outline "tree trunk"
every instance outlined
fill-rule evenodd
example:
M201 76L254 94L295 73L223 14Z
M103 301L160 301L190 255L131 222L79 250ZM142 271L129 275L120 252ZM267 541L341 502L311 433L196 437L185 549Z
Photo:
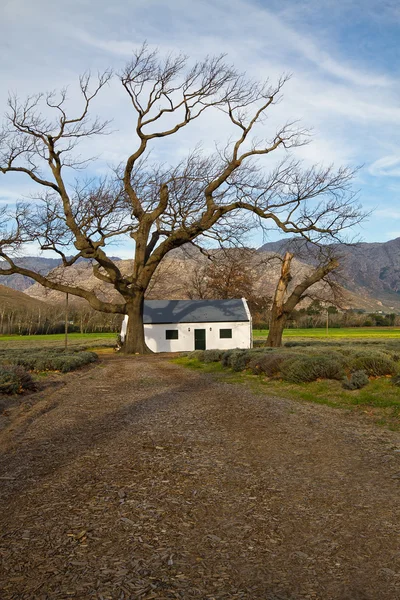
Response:
M272 306L269 328L269 332L267 340L267 346L272 347L280 347L282 344L282 338L283 332L287 319L287 315L284 310L285 298L288 286L292 278L290 272L291 262L294 256L291 252L286 252L282 264L280 278L277 285Z
M287 319L287 315L285 313L278 315L274 315L272 310L267 341L267 346L272 347L282 347L282 341L283 331L286 324Z
M127 304L127 310L128 320L125 340L122 349L125 354L144 354L151 353L145 342L143 319L144 293L136 296L132 301Z

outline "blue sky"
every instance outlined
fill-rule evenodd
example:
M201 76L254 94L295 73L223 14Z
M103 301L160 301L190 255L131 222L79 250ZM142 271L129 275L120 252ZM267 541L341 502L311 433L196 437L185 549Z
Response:
M373 216L364 224L360 233L365 241L385 241L400 236L400 62L400 4L393 0L289 0L195 0L113 0L66 0L62 3L46 0L3 0L0 10L0 41L2 61L0 85L0 112L4 112L8 90L15 91L21 96L70 84L72 106L77 75L87 69L96 70L111 66L118 71L129 58L132 50L146 40L163 51L180 50L196 60L207 54L227 53L230 61L253 77L277 79L282 72L292 72L292 78L285 87L283 100L275 110L270 125L300 118L304 126L313 128L313 143L295 151L307 163L363 165L354 186L360 191L360 200L366 210L374 210ZM132 114L127 100L115 82L102 94L95 107L99 114L114 117L114 135L96 140L96 154L101 155L95 169L101 174L107 165L123 158L132 146ZM168 157L173 162L202 139L205 148L212 148L215 140L223 140L227 133L220 116L215 115L206 123L196 124L182 133L176 143L155 147L155 156ZM32 186L22 177L0 176L0 202L12 201L31 192Z

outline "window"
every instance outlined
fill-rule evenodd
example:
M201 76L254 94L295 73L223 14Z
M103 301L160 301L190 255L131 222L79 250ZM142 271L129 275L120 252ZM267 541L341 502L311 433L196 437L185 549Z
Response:
M232 329L220 329L220 338L223 339L228 339L232 338Z
M166 330L166 340L177 340L178 338L178 330Z

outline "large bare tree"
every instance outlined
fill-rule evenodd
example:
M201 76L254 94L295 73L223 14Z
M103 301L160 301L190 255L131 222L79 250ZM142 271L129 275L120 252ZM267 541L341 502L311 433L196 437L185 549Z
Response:
M185 56L163 56L143 45L117 77L126 93L134 116L135 134L126 161L102 180L84 178L82 170L90 171L91 159L85 159L76 154L77 145L86 139L107 133L109 123L91 116L93 102L114 75L109 71L99 75L95 85L88 73L80 78L81 110L74 114L68 111L67 90L32 96L21 102L15 95L9 98L9 108L0 138L0 172L6 175L16 173L31 180L37 188L36 201L19 204L0 237L0 255L3 274L22 273L46 287L85 298L92 307L100 311L130 315L125 352L146 352L142 319L144 295L157 267L169 251L195 240L200 244L209 238L233 236L242 223L253 218L278 228L283 232L314 237L335 236L362 218L350 186L354 171L348 168L314 167L305 169L288 155L288 149L307 143L307 133L294 122L288 122L272 132L266 129L265 116L279 99L286 76L275 83L250 81L226 63L224 57L208 57L190 67ZM198 119L204 119L209 111L216 111L230 123L231 140L211 156L197 148L177 165L153 164L149 156L150 146L174 135ZM24 244L34 242L44 251L57 252L66 268L82 258L91 260L95 277L113 286L121 296L121 302L104 302L95 292L17 266L14 253ZM119 236L129 236L135 241L133 269L129 274L122 273L117 262L110 257L109 244ZM262 161L280 148L282 152L267 172ZM78 172L76 182L71 182L70 170Z

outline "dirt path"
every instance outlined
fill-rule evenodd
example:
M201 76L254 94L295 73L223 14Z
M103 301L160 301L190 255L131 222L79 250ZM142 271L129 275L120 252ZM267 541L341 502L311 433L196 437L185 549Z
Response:
M47 600L72 598L110 600L178 598L272 600L318 599L323 600L395 600L400 598L400 435L374 428L348 412L253 395L244 387L217 382L213 376L186 370L161 357L127 359L112 356L88 371L67 375L65 386L42 393L37 403L0 435L0 522L0 600Z

